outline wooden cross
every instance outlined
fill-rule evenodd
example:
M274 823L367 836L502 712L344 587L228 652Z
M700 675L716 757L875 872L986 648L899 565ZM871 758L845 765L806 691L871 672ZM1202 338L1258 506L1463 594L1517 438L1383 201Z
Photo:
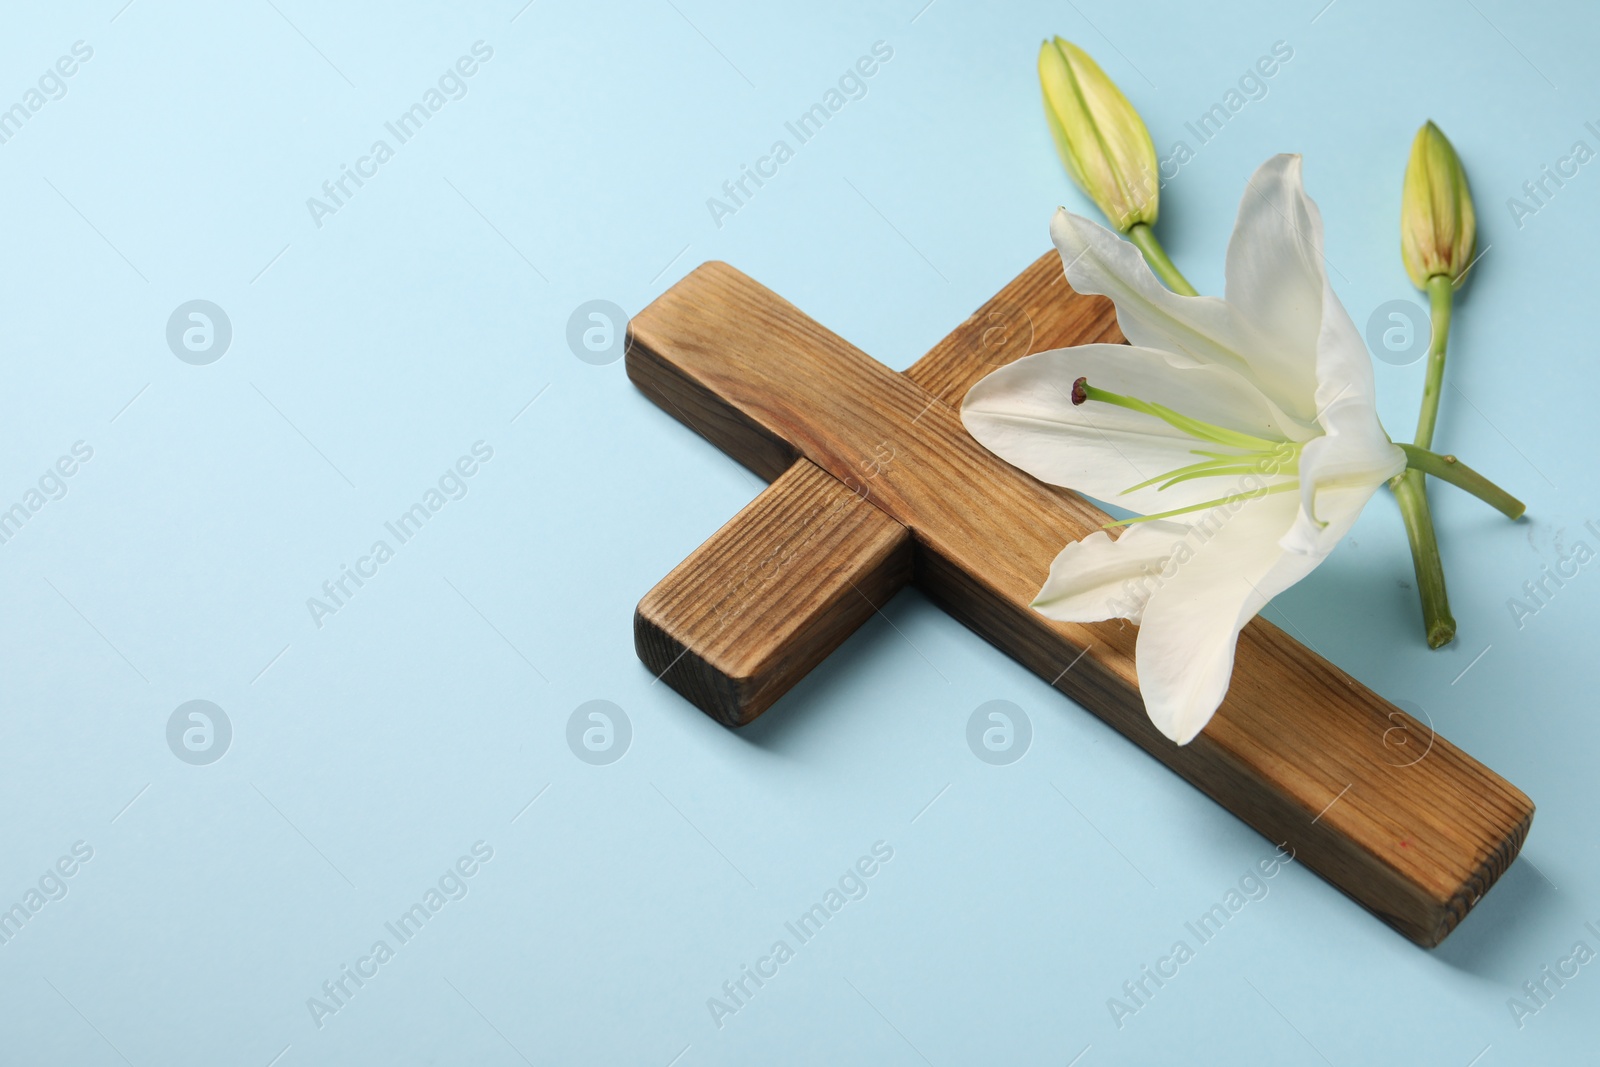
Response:
M744 725L765 710L909 581L970 628L1113 726L1208 795L1412 940L1428 947L1440 942L1515 859L1531 823L1534 806L1521 791L1263 619L1252 620L1240 636L1231 689L1209 726L1188 746L1176 746L1149 723L1136 685L1133 625L1054 623L1028 607L1061 547L1100 528L1109 517L1072 493L1043 484L985 451L962 427L957 410L966 391L993 368L1033 351L1122 339L1110 301L1073 292L1053 252L1034 263L905 373L892 372L726 263L705 263L631 320L628 376L653 401L772 484L644 597L633 620L638 654L649 668L702 710L729 726Z

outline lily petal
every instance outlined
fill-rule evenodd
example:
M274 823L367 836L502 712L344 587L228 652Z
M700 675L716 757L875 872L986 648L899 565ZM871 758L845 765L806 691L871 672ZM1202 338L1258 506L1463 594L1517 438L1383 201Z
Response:
M1349 440L1360 440L1364 447L1376 447L1377 443L1390 443L1377 416L1375 382L1370 354L1359 332L1328 282L1324 278L1323 313L1316 348L1316 387L1317 421L1328 434L1342 433Z
M1323 558L1348 531L1377 488L1406 468L1405 454L1385 437L1366 439L1335 431L1304 446L1300 458L1300 507L1294 522L1279 543L1287 552Z
M1286 427L1277 418L1276 408L1251 383L1227 367L1202 363L1186 356L1124 345L1096 344L1039 353L1016 361L986 376L967 393L961 409L962 422L977 441L1009 463L1050 484L1068 487L1147 515L1207 501L1233 490L1214 479L1195 479L1161 491L1153 486L1125 493L1132 486L1197 461L1194 448L1211 447L1150 415L1102 403L1072 404L1070 392L1080 375L1101 388L1177 409L1186 415L1272 440L1282 440Z
M1317 205L1304 193L1299 155L1281 154L1266 161L1248 181L1228 248L1226 264L1226 300L1256 329L1268 347L1252 354L1252 361L1262 375L1297 397L1312 397L1319 377L1316 359L1331 290L1327 288L1323 256L1323 228Z
M1292 355L1278 354L1273 343L1226 301L1213 297L1187 297L1172 293L1158 281L1134 245L1092 221L1059 208L1051 223L1051 235L1062 259L1069 282L1077 292L1107 295L1115 302L1120 329L1133 345L1184 354L1201 363L1228 367L1251 382L1277 407L1280 421L1310 426L1314 415L1308 388L1315 349L1308 347L1295 354L1308 365L1305 374L1287 374L1281 365Z
M1306 444L1301 454L1302 506L1295 528L1284 538L1284 547L1295 552L1312 552L1311 543L1327 541L1330 531L1339 528L1340 509L1352 508L1358 513L1378 486L1406 468L1405 456L1383 429L1376 410L1376 390L1370 355L1363 339L1324 274L1323 280L1322 319L1317 341L1316 376L1317 419L1325 434Z
M1055 557L1048 577L1031 607L1050 619L1071 622L1096 622L1119 617L1138 623L1151 593L1159 584L1161 571L1182 547L1192 530L1186 525L1158 520L1127 527L1115 541L1103 529L1067 546Z
M1256 497L1239 505L1235 512L1216 508L1219 527L1189 560L1171 569L1173 575L1157 588L1146 604L1136 644L1136 666L1146 710L1156 727L1180 745L1190 742L1210 720L1228 690L1239 631L1275 595L1312 571L1323 556L1284 553L1277 543L1299 510L1295 494Z

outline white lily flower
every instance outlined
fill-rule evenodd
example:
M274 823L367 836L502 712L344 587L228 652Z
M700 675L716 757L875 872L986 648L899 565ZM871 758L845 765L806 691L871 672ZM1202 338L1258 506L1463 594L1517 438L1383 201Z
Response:
M1375 490L1406 467L1406 456L1386 435L1376 415L1372 367L1363 339L1329 285L1324 268L1320 213L1302 188L1300 157L1282 154L1266 162L1248 183L1226 257L1226 298L1178 296L1160 285L1136 247L1090 220L1058 210L1050 229L1074 289L1111 297L1128 345L1090 345L1030 355L990 374L970 390L962 405L962 421L978 442L1032 476L1141 513L1115 541L1104 530L1069 545L1057 557L1033 607L1051 619L1082 623L1123 617L1140 625L1135 654L1141 691L1152 723L1178 744L1190 742L1209 721L1228 690L1238 633L1271 598L1310 573L1346 534Z

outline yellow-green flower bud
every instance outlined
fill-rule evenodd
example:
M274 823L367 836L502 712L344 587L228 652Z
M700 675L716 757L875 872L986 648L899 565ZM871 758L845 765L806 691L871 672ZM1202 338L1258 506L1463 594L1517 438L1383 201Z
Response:
M1425 289L1430 278L1443 275L1459 286L1473 259L1476 234L1475 213L1466 176L1458 155L1445 135L1430 120L1419 129L1414 140L1404 179L1401 218L1401 247L1405 268L1418 289Z
M1039 70L1047 119L1060 155L1073 181L1096 203L1118 232L1126 232L1137 223L1152 223L1157 219L1159 188L1156 153L1150 135L1135 109L1087 53L1060 37L1043 43L1039 58Z

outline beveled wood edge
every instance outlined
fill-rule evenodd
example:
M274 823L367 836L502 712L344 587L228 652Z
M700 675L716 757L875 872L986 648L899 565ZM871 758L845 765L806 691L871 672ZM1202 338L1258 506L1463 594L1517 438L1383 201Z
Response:
M744 680L732 678L710 666L698 655L650 619L641 608L636 608L633 617L634 644L637 657L658 680L663 681L697 708L725 726L735 727L744 725L766 710L782 694L774 694L767 700Z
M853 493L804 458L800 460L693 551L641 599L634 613L635 648L641 660L656 674L702 710L725 725L736 727L752 722L829 655L876 612L881 605L912 580L912 540L910 531L871 504L864 494ZM715 650L697 646L695 635L688 632L695 621L681 618L680 584L699 568L703 554L721 547L730 535L742 537L751 519L768 520L772 493L780 493L804 476L839 485L839 502L849 502L857 521L873 520L878 531L860 531L869 535L856 557L841 557L837 543L822 561L830 570L823 583L834 587L831 595L803 617L793 618L787 644L751 661L723 659ZM831 524L834 513L819 521ZM765 586L751 591L758 596Z

